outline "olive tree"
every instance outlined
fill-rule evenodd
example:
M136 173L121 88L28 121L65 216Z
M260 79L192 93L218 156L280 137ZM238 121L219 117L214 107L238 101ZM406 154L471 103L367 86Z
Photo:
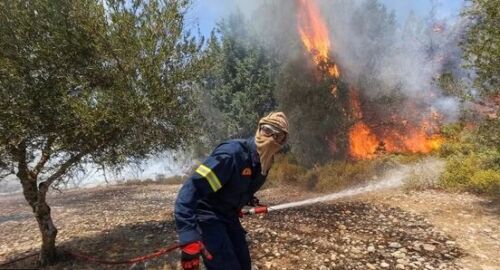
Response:
M195 122L192 115L191 87L203 67L199 56L200 42L186 31L185 14L190 2L186 0L73 0L38 0L34 1L10 0L0 2L0 109L0 175L4 177L9 174L15 174L22 185L24 197L32 208L42 236L40 263L45 264L56 261L57 255L55 244L57 233L46 198L49 188L64 180L83 164L99 164L107 166L119 166L152 154L184 145L195 133Z

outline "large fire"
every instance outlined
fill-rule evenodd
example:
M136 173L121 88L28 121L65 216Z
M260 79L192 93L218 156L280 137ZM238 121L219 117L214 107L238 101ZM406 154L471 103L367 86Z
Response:
M361 104L358 90L350 87L350 107L357 122L349 129L349 151L351 156L358 159L373 158L378 154L387 153L402 153L406 152L415 153L427 153L439 148L442 142L442 138L436 133L440 130L436 123L439 123L439 114L432 112L421 117L417 124L398 115L394 115L385 121L378 121L373 129L365 122L361 108ZM413 105L409 104L406 106L408 110L419 111Z
M439 115L435 112L429 113L429 115L421 117L419 121L410 121L401 116L394 115L388 119L372 120L368 123L363 116L363 110L359 93L355 88L351 86L349 96L349 103L352 116L356 121L348 131L349 153L352 158L359 159L365 159L372 158L381 153L427 153L440 147L443 139L437 134L438 130L437 126ZM316 65L326 67L326 71L335 78L340 78L340 68L332 60L330 56L332 49L327 26L315 0L298 0L298 31L303 45L311 55L312 59ZM336 86L332 86L332 94L335 94ZM419 110L414 110L417 115Z

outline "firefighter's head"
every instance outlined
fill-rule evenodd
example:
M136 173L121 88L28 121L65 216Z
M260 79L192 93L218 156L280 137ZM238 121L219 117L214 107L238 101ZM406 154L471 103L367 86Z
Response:
M286 143L288 139L288 120L286 116L283 112L273 112L259 120L258 129L256 133L255 140L257 147L257 152L259 153L263 174L267 174L268 171L272 163L273 157Z
M272 138L277 143L283 146L286 142L288 138L288 120L286 116L283 112L273 112L264 117L260 119L257 132L262 136L268 138Z

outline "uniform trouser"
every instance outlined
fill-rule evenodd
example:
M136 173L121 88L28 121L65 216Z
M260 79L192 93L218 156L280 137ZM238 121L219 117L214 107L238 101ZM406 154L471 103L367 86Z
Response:
M246 233L239 222L228 224L217 221L205 221L199 223L203 242L206 248L213 256L213 260L208 260L204 259L204 264L208 270L251 270L251 261L248 247L245 236Z

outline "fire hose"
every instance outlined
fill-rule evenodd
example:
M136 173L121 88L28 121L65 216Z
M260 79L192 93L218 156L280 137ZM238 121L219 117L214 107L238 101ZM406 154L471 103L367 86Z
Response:
M63 253L68 256L76 259L91 262L110 265L125 264L131 264L143 262L153 258L162 256L175 250L182 246L178 243L174 243L174 244L158 250L150 254L145 255L126 260L116 260L116 261L101 259L85 254L78 252L73 251L66 249L63 250ZM242 210L241 214L245 216L246 215L252 215L266 213L268 212L268 207L261 206ZM0 268L28 258L38 255L38 252L35 252L6 262L0 263Z
M167 247L158 250L153 253L142 256L137 257L127 260L123 260L115 261L99 259L88 255L83 254L65 250L65 253L74 258L92 262L111 265L122 264L132 264L146 261L153 258L161 256L168 253L181 247L180 243L175 243Z
M80 260L98 263L110 265L125 264L131 264L143 262L153 258L161 256L181 247L180 243L175 243L167 247L160 249L150 254L145 255L126 260L118 260L116 261L100 259L95 257L78 252L72 251L63 248L63 253L67 256ZM1 263L0 267L6 266L25 259L38 255L38 251L7 262Z
M301 201L281 204L268 207L266 206L258 206L251 208L245 208L240 211L240 216L263 214L278 210L308 205L328 201L335 200L344 197L351 196L371 191L396 187L400 185L404 174L400 173L400 175L395 175L379 182L369 184L365 186L354 188L331 194ZM176 249L181 247L181 245L175 242L174 244L147 255L134 258L128 260L114 261L104 260L78 253L67 251L65 253L75 258L104 264L131 264L145 261L155 257L159 257ZM36 254L29 254L20 258L15 259L8 262L0 263L0 267L8 265L13 263L37 255Z

